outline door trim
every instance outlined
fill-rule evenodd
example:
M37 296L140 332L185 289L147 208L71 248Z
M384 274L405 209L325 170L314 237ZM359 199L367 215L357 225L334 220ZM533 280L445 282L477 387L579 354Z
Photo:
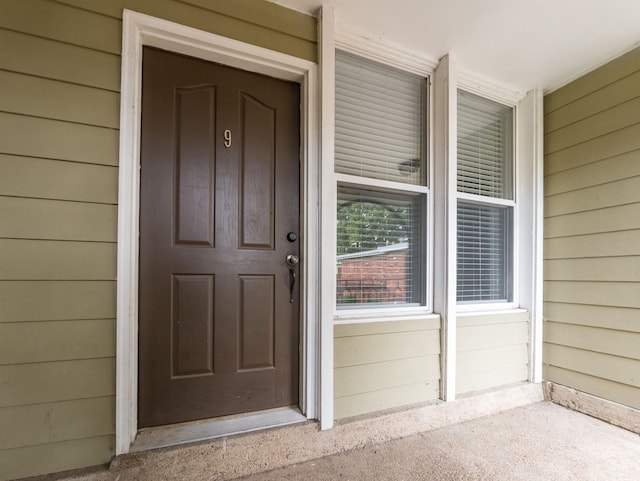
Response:
M301 205L302 257L305 261L301 284L300 335L301 339L300 374L300 408L307 419L315 419L319 412L319 380L320 353L318 347L320 318L319 247L320 229L319 218L320 174L319 157L317 65L312 62L168 21L124 9L123 25L120 120L118 215L117 272L116 401L116 455L128 453L137 432L138 340L138 306L139 206L142 54L142 46L152 46L301 84Z

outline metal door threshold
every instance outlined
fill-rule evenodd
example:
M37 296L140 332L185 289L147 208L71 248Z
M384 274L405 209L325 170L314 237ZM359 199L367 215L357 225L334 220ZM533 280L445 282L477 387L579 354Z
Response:
M298 408L286 407L245 414L217 418L149 428L139 430L129 452L137 452L207 440L303 422L308 421Z

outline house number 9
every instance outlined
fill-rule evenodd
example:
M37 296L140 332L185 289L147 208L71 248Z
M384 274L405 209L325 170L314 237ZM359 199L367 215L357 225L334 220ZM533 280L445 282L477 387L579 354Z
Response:
M232 144L232 140L231 131L227 129L227 130L224 131L224 144L226 148L230 148Z

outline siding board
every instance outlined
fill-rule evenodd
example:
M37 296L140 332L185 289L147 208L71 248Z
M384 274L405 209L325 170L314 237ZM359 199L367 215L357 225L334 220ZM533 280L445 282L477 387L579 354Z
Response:
M547 292L544 300L554 302L562 302L574 304L596 305L617 307L640 308L640 298L637 283L631 282L606 282L608 283L594 282L558 281L544 281L544 287Z
M379 391L391 388L421 383L440 378L439 356L432 356L380 362L372 366L372 364L351 366L340 368L336 368L334 372L335 396L340 397L375 391Z
M544 257L546 260L553 259L593 257L633 256L638 254L638 245L640 245L640 229L611 232L565 237L546 238L544 242Z
M0 281L0 322L40 321L57 320L91 319L116 318L116 281Z
M552 153L566 148L625 128L638 123L638 118L637 113L640 108L640 97L638 97L587 118L579 122L570 124L555 131L546 133L544 141L545 149L545 153Z
M96 319L92 320L57 321L35 322L0 323L0 364L4 365L34 362L44 362L115 357L115 336L116 328L114 319Z
M184 4L184 7L198 7L198 10L187 10L191 13L196 12L201 15L205 15L209 12L240 20L258 26L285 33L291 36L315 42L317 37L316 17L303 14L269 2L257 2L253 0L239 0L210 2L210 0L179 0L175 2L164 2L176 4L175 8L180 8L178 4ZM159 3L152 0L111 0L107 2L95 2L89 4L84 0L57 0L61 3L86 9L116 18L122 19L122 8L126 8L147 13L144 9L148 8L153 3ZM164 14L170 14L170 10L165 10Z
M34 404L110 396L115 395L115 358L96 359L10 365L0 366L0 385L6 388L0 392L0 407Z
M546 322L544 332L545 342L552 344L590 351L608 355L625 357L640 361L640 333L633 333L626 331L617 331L610 328L599 328L552 322Z
M582 212L603 208L612 207L628 204L640 204L640 176L635 176L613 182L585 188L564 193L559 193L553 196L549 196L545 198L544 205L545 216L549 217Z
M511 366L488 371L469 374L458 374L456 378L456 389L458 393L467 393L500 386L521 382L527 379L528 375L528 365L521 365Z
M313 42L317 40L317 22L314 16L304 14L270 3L251 0L238 0L216 3L214 9L212 3L208 0L180 0L184 3L198 6L209 11L214 10L221 14L235 18L241 18L248 22L261 25L272 30L280 30L289 35Z
M0 154L0 194L8 196L43 199L75 201L116 205L117 201L118 181L118 167L26 157Z
M351 396L339 397L335 398L334 403L334 415L336 419L340 419L372 412L398 407L398 399L402 399L405 405L423 403L428 400L433 400L438 398L439 394L439 384L438 380L433 380L427 383L422 382L417 384L386 389L387 390L355 394Z
M572 304L552 302L544 302L544 316L545 320L595 327L612 329L620 331L636 332L640 333L640 310L632 308Z
M640 49L637 48L615 59L603 66L583 76L569 84L544 97L544 109L546 115L561 107L576 101L595 91L605 87L621 79L638 71L640 63Z
M586 212L548 217L545 220L544 226L545 238L563 237L600 233L640 229L640 203L635 203L603 208Z
M119 55L121 51L121 22L116 19L111 18L88 11L45 0L3 0L0 27L22 32L49 39Z
M528 363L528 351L527 344L517 344L483 349L480 354L476 351L458 351L457 360L457 371L460 376L493 371L499 371L507 367L522 366L526 367ZM526 375L524 379L518 379L518 381L526 380ZM482 388L489 387L484 385ZM501 384L506 384L506 381Z
M584 142L550 154L545 154L544 170L547 175L567 170L634 151L640 150L640 124L635 124L623 129L613 132L608 135L591 139Z
M440 334L438 330L401 333L394 333L383 335L360 336L356 337L336 338L334 345L335 368L380 362L397 359L409 358L423 355L424 351L431 353L440 354Z
M28 477L49 473L108 463L114 454L115 446L115 437L111 435L101 436L24 447L0 451L0 465L2 469L2 475L9 479Z
M92 87L110 90L116 92L120 90L120 70L121 60L120 56L51 40L22 33L0 29L0 57L2 61L3 68L10 71ZM73 62L68 61L73 58Z
M120 95L116 92L71 84L56 80L52 80L0 70L0 89L13 94L0 96L0 110L6 112L110 128L117 129L119 125L119 111Z
M544 117L545 129L549 133L573 123L578 122L587 118L640 96L640 72L636 71L614 83L608 85L585 96L550 113Z
M57 241L48 241L13 239L0 239L0 270L4 279L9 280L114 280L116 276L116 245L112 243Z
M90 204L86 203L0 196L0 217L3 221L0 225L0 237L19 239L68 240L112 242L116 242L117 220L117 206L113 205Z
M458 353L468 351L482 350L509 345L526 345L528 342L528 323L521 323L486 325L469 327L463 329L459 329L457 339L457 347Z
M640 176L640 162L638 162L638 152L633 151L627 153L568 170L545 176L544 181L545 194L547 197L597 185L618 181L631 177Z
M561 366L562 368L600 378L605 379L635 387L640 387L640 361L636 359L631 359L615 355L611 355L547 343L544 348L545 363L549 365Z
M545 280L559 281L590 281L613 282L617 281L622 282L640 282L640 254L639 256L617 257L608 257L579 259L549 259L544 262L544 276Z
M4 133L0 138L0 153L13 155L35 157L116 166L118 162L118 156L119 134L117 130L105 128L71 123L0 112L0 131Z
M213 31L217 34L310 60L315 61L317 56L315 18L272 4L247 0L238 0L231 2L207 2L196 6L197 2L183 2L167 0L160 1L148 0L112 0L108 2L99 2L89 5L81 0L63 0L65 4L74 5L110 16L114 20L121 20L123 8L165 19L205 31Z
M12 433L12 436L0 436L0 449L8 449L90 437L113 434L115 423L115 398L111 396L104 397L21 406L0 408L0 433Z

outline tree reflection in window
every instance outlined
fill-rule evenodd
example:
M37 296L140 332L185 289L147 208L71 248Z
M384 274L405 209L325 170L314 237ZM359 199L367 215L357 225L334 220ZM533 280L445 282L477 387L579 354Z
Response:
M420 290L419 242L420 197L380 191L366 190L348 187L340 187L338 193L337 216L337 304L403 304L419 302Z

